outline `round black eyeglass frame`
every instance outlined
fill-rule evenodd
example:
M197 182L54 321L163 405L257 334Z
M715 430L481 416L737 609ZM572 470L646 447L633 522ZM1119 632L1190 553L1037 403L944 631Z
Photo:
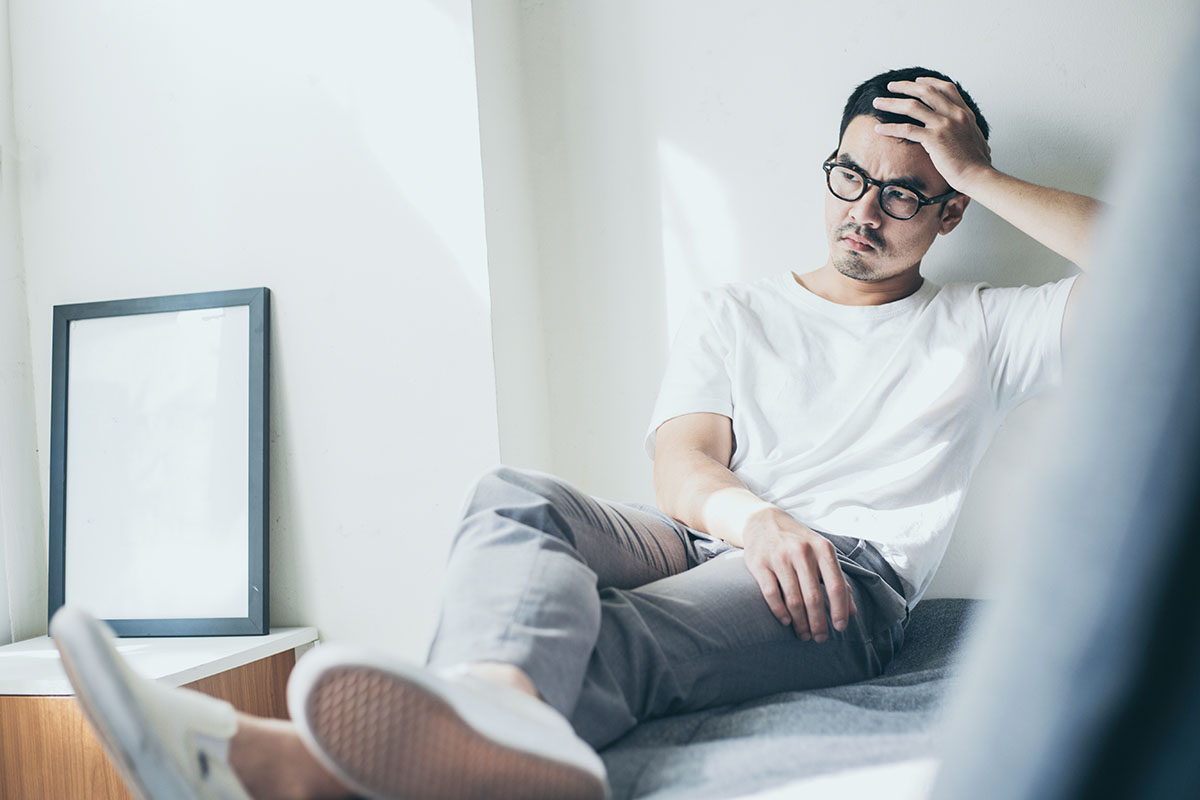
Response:
M919 191L901 182L881 182L868 176L864 171L854 166L837 163L833 155L822 164L826 175L827 187L832 195L846 202L855 202L865 194L872 185L880 188L876 199L882 212L895 219L902 220L913 219L925 206L945 202L959 193L952 189L945 193L932 198L927 198ZM889 186L897 186L916 195L919 203L917 209L909 217L902 217L892 213L883 206L883 192ZM844 198L833 189L831 181L831 171L834 166L851 171L860 176L863 180L861 192L855 198Z

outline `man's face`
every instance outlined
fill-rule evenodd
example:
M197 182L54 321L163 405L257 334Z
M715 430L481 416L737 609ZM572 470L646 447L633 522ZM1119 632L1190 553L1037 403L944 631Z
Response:
M860 281L882 281L919 268L920 261L939 233L946 233L958 224L967 199L957 195L948 204L943 214L941 204L924 206L916 216L907 220L894 219L883 212L878 201L879 188L872 185L858 201L846 202L826 191L826 226L832 263L841 274ZM835 160L857 167L877 181L901 181L927 197L933 197L949 191L950 187L937 171L923 148L918 144L878 134L873 130L878 121L873 117L859 116L849 122Z

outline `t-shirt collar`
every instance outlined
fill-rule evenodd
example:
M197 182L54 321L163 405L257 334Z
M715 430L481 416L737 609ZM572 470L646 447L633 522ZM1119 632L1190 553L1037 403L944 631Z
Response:
M919 309L928 304L940 288L927 278L922 278L922 284L913 294L898 300L879 305L847 305L833 302L814 293L800 284L791 270L779 277L786 285L785 295L803 307L826 315L843 319L856 319L885 318Z

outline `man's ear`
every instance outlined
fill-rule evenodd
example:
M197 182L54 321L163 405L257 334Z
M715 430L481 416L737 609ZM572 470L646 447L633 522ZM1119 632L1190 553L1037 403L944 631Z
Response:
M945 235L952 231L961 221L970 200L968 196L959 194L947 201L942 211L940 221L939 234Z

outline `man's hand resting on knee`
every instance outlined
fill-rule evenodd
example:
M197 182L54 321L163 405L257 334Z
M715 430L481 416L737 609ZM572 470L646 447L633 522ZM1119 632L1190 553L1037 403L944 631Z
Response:
M840 632L857 610L831 542L795 520L779 508L757 497L729 469L733 440L731 419L720 414L692 413L670 419L658 428L655 441L654 482L658 507L690 527L710 534L745 549L746 565L760 587L770 610L782 624L791 625L800 638L825 641L829 635L826 613L826 594L834 627Z
M826 596L833 625L839 632L846 628L849 616L857 613L852 594L838 562L836 549L831 542L800 523L778 508L767 507L750 515L742 532L746 566L757 582L772 612L782 624L790 624L801 639L822 642L827 639Z

